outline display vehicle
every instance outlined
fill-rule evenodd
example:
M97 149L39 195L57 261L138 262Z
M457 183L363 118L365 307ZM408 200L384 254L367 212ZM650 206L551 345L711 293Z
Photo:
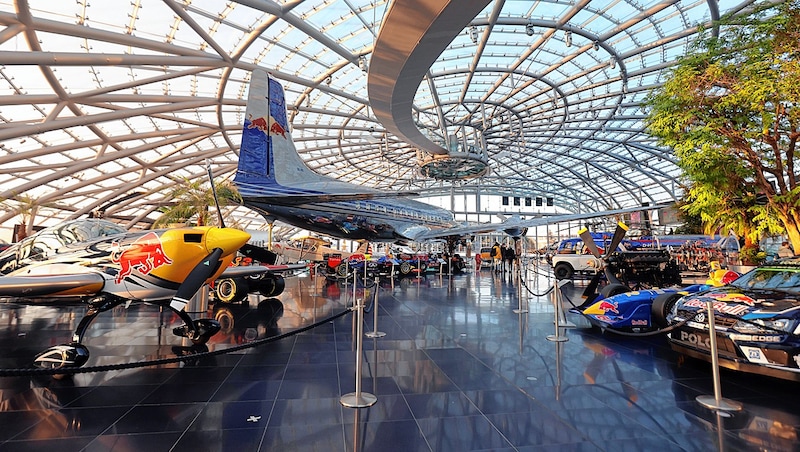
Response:
M714 326L720 366L741 371L768 375L800 382L800 258L790 258L764 265L753 269L727 285L683 297L675 301L666 319L672 324L684 323L668 334L673 349L689 356L711 361L711 338L709 334L709 314L707 307L710 302L714 312Z
M739 277L738 273L717 267L709 273L709 278L702 284L695 284L682 287L672 287L629 291L626 286L618 284L611 284L606 286L594 297L588 299L583 305L572 308L570 312L582 315L594 326L603 330L607 329L637 332L649 331L664 328L668 326L667 316L671 308L680 297L696 293L726 284Z
M0 298L11 303L64 305L81 302L87 306L86 314L78 321L70 342L52 347L39 354L34 360L36 366L44 368L80 367L89 359L89 350L82 342L92 321L100 314L121 305L133 303L148 303L172 311L184 322L183 326L173 329L173 333L196 344L204 344L220 329L219 324L211 319L193 319L184 308L202 286L220 279L248 279L250 289L274 296L283 291L282 277L277 272L295 270L292 266L270 266L264 265L230 266L238 252L254 247L247 243L251 234L233 228L202 226L139 231L129 231L109 221L97 219L78 219L52 226L22 240L0 253Z

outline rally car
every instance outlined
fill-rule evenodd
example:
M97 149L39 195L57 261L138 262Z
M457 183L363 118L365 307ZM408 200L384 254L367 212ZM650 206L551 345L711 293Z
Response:
M704 284L696 284L680 288L676 287L630 291L626 286L619 284L611 284L604 287L599 294L582 305L571 309L570 312L582 315L594 326L603 330L608 329L638 332L647 331L664 328L668 326L667 316L677 300L686 295L695 293L726 284L739 277L738 273L723 269L716 265L710 273L708 278Z
M709 300L713 307L719 364L724 367L741 371L769 375L789 380L800 381L800 258L790 258L765 265L754 269L727 285L684 297L676 302L667 317L670 323L686 322L667 336L673 349L689 356L710 361L709 315L706 307Z

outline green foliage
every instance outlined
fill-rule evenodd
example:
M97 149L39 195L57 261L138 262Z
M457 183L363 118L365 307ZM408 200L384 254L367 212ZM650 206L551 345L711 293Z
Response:
M201 180L192 181L185 178L170 194L171 202L170 206L159 209L162 213L158 220L154 223L154 227L163 227L170 224L183 223L189 223L192 219L195 225L208 225L216 222L217 216L213 192L210 187ZM215 183L220 206L241 203L241 198L235 186L228 182Z
M796 148L800 130L800 0L795 0L776 5L761 5L748 16L723 18L714 28L703 31L690 54L680 60L662 86L647 99L651 110L647 122L648 130L661 144L672 148L685 175L687 190L685 212L701 217L707 232L729 229L753 242L763 234L788 234L795 247L800 246L799 216L800 194L795 173Z
M30 235L33 231L33 227L35 222L35 218L38 213L40 208L45 207L52 207L56 206L52 203L43 202L38 198L33 197L24 193L4 200L4 202L10 202L11 207L10 211L21 217L21 224L25 225L25 235Z
M760 250L758 246L748 246L740 249L740 258L743 264L748 265L760 265L766 261L766 253L767 252Z

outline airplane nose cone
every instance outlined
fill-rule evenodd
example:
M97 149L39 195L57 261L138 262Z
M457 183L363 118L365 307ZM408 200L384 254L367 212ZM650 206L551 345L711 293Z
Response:
M215 248L219 248L223 250L223 255L226 256L236 252L240 248L251 238L251 234L232 228L210 228L206 234L206 247L209 252Z

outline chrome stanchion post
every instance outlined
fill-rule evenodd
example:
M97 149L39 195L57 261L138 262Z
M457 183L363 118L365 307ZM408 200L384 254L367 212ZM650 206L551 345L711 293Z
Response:
M574 323L567 320L563 307L563 301L560 296L563 295L561 291L561 287L570 283L570 281L566 280L562 280L558 281L559 297L559 302L557 306L560 324L564 328L576 328L576 325Z
M375 338L383 337L387 334L378 330L377 332L378 316L378 277L375 277L375 290L373 304L373 331L366 333L366 337Z
M355 380L355 392L346 394L340 398L340 402L343 406L351 408L362 408L374 405L377 401L377 397L370 393L361 392L362 368L363 336L363 320L364 306L363 299L356 304L356 319L357 325L355 339L356 339Z
M522 277L520 269L518 264L517 269L518 276L517 279L518 284L517 285L518 308L513 310L513 312L519 314L528 312L528 309L522 307Z
M561 300L560 296L562 283L567 283L564 280L560 281L556 280L553 292L554 308L554 315L555 335L548 335L546 338L547 340L557 342L562 342L570 340L568 337L560 335L559 315L559 307L561 304Z
M556 349L555 358L556 356L556 382L554 388L556 401L561 401L562 391L562 356L563 352L562 349L562 345L563 341L556 341L555 345Z
M712 300L707 300L706 304L709 328L709 343L711 355L714 390L714 396L702 395L696 397L697 402L709 409L716 410L724 412L729 411L738 411L742 409L742 404L738 402L723 398L721 394L719 364L715 326L715 320L714 309ZM719 413L724 416L730 414L724 413Z
M356 271L354 269L352 272L353 281L352 282L353 284L352 289L352 295L353 307L355 308L357 304L357 300L356 296L357 292L356 275Z

